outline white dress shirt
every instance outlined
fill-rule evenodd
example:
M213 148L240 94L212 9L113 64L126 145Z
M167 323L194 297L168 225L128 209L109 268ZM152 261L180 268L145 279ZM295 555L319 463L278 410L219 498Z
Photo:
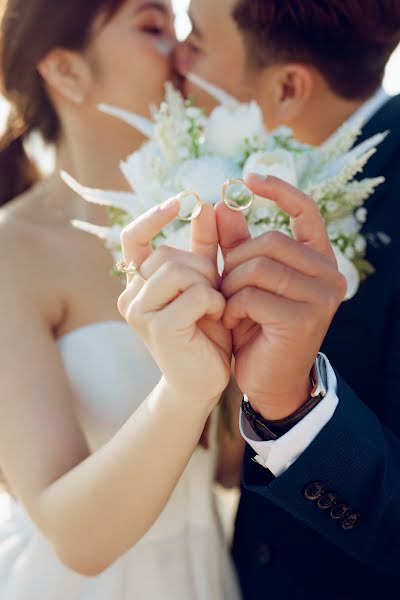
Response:
M241 411L239 425L242 436L255 452L254 460L264 467L268 469L277 477L287 470L306 449L317 436L333 415L338 404L336 376L326 356L321 354L325 361L326 380L323 382L327 393L314 409L284 435L273 441L263 441L252 428L250 424Z
M320 403L298 423L284 435L273 441L263 441L251 427L244 415L240 411L240 431L245 440L255 452L254 460L263 467L269 470L277 477L287 470L308 447L333 416L339 401L337 394L337 382L335 374L327 358L324 355L327 379L324 383L328 392ZM391 97L381 88L350 117L348 123L361 118L364 124L370 120Z

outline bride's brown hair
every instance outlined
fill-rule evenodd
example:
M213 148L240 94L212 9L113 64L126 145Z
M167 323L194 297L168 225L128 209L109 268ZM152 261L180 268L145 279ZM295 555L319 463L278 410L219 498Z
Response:
M264 68L274 64L296 61L316 67L336 94L348 99L366 99L379 87L382 81L386 64L391 54L400 40L400 0L305 0L301 2L297 0L237 0L233 15L247 42L249 62L256 67Z
M52 48L63 47L73 50L83 49L89 40L92 24L97 16L102 13L109 19L125 0L0 0L0 76L1 92L10 103L11 108L5 133L0 137L0 206L31 187L39 178L37 170L24 151L24 140L33 131L39 131L47 142L56 142L60 131L59 119L46 93L45 87L37 69L38 64Z

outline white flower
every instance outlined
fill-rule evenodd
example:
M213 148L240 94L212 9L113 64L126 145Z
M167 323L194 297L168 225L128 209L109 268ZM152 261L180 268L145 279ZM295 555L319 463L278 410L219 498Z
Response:
M144 206L148 208L165 200L172 196L174 193L169 184L168 179L168 170L165 165L159 152L157 145L153 142L148 142L142 146L140 150L129 156L120 166L122 172Z
M281 149L276 149L278 150L267 152L257 152L250 156L244 166L243 175L245 177L250 173L255 173L262 176L274 176L279 178L296 187L298 186L298 178L297 178L295 161L292 154L285 150Z
M327 227L328 236L330 241L335 241L338 239L339 235L339 233L334 226L332 227L333 224L329 224Z
M243 179L250 173L255 173L262 176L274 176L279 178L296 187L298 186L298 182L296 172L294 157L286 150L280 149L268 152L258 152L251 155L245 164L243 170ZM253 209L264 207L276 208L276 205L271 201L260 196L256 196L253 205Z
M223 183L228 179L240 177L240 168L231 161L225 158L219 157L210 157L206 156L201 158L187 160L177 167L174 176L174 187L177 191L192 190L198 192L204 202L210 202L214 204L220 200Z
M356 217L360 224L361 223L365 223L367 219L367 209L363 207L360 207L356 212Z
M211 114L207 122L205 130L205 145L206 149L209 153L229 158L235 157L240 153L247 138L260 137L265 134L262 111L256 102L252 102L248 104L237 104L223 105L216 108Z
M350 259L350 260L354 259L355 255L355 252L353 247L351 246L347 246L345 253L346 257Z
M203 114L201 110L201 109L194 107L190 107L186 109L186 115L190 118L188 119L199 120L203 119Z
M348 236L354 233L358 233L360 229L360 224L357 220L353 215L348 215L338 219L336 219L327 225L328 233L336 232Z
M365 252L367 245L366 240L361 236L359 236L356 240L354 246L357 253L362 254Z
M347 289L346 294L344 300L348 300L355 296L358 290L360 283L360 277L359 273L357 269L351 261L339 250L337 246L333 245L333 249L335 254L338 265L338 269L346 279L347 283Z

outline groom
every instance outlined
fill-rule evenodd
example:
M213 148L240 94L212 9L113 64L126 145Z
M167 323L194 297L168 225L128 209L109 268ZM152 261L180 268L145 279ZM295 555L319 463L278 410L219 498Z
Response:
M244 488L236 524L234 553L245 600L269 597L301 599L315 595L320 598L340 600L382 596L400 588L400 266L400 97L388 98L380 88L387 60L400 39L400 3L392 0L191 0L193 32L177 58L182 71L192 71L243 99L256 98L263 108L267 126L289 125L299 140L318 145L348 119L359 113L366 121L362 138L390 129L390 134L369 163L363 176L385 175L386 181L367 203L368 215L363 231L369 238L368 258L376 270L361 286L356 298L341 305L322 348L335 368L356 393L357 397L338 375L338 405L331 404L329 393L316 404L311 398L295 412L289 398L270 399L276 382L270 381L262 352L255 354L254 370L241 386L250 399L242 405L241 427L247 442L244 469ZM221 244L235 266L249 259L241 228L222 214L219 218ZM254 323L267 317L260 296L247 292L247 313L253 314ZM243 289L263 289L261 270L243 281ZM287 355L278 378L284 378L293 367L293 355ZM335 387L334 376L326 362L326 388ZM298 345L306 347L309 342L301 338Z

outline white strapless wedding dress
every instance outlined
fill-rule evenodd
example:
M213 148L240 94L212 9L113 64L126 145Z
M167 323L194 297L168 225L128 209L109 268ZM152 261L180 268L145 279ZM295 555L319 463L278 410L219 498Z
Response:
M18 504L12 502L10 517L0 524L0 600L237 600L239 595L234 574L215 508L212 489L214 476L216 451L214 430L211 450L197 449L163 512L145 537L101 575L94 578L83 577L67 569L58 559L49 543ZM111 438L128 418L159 380L160 374L152 358L143 344L127 324L113 321L90 325L74 331L59 340L58 345L75 395L77 415L93 452Z

